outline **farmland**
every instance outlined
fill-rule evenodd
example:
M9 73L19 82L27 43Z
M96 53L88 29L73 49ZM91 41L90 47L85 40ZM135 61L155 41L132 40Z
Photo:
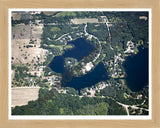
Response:
M41 115L83 115L87 114L92 115L124 115L128 114L144 115L148 115L148 86L144 84L142 89L136 92L129 89L126 80L127 76L123 64L128 57L137 55L139 47L145 48L148 47L147 36L148 28L147 23L148 23L147 19L138 19L142 14L147 16L147 13L140 13L136 12L131 15L126 15L119 12L70 12L65 11L63 12L46 12L34 11L32 12L14 13L12 19L12 51L11 55L12 77L12 82L11 86L12 90L12 101L13 115L26 115L30 114ZM63 85L64 82L71 82ZM137 29L143 27L145 29ZM140 36L136 34L140 32ZM102 75L102 70L104 71Z
M11 107L26 105L28 104L28 101L37 100L38 98L39 87L30 87L20 88L16 87L18 88L12 88L11 93L11 98L12 96L11 103Z

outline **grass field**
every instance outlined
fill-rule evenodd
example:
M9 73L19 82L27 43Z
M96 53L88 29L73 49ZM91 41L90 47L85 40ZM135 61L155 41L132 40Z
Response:
M55 17L59 17L70 16L74 16L72 17L76 16L76 13L74 12L61 12L57 14L56 13Z
M52 26L51 31L60 31L61 29L57 27L53 27Z
M57 12L51 11L44 11L43 13L48 16L55 14Z
M53 45L49 45L51 48L56 47L60 49L61 50L63 50L63 45L59 46L56 46L52 44Z

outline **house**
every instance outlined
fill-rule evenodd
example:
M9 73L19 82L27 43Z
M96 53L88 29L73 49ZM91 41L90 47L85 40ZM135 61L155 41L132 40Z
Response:
M140 16L139 19L144 19L146 21L148 18L145 16Z
M106 22L107 21L107 17L105 16L101 16L97 19L99 19L99 22Z

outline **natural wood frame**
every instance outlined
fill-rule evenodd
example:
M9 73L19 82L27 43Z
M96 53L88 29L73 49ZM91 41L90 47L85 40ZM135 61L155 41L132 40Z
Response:
M0 87L1 85L0 92L0 128L25 128L30 127L28 128L43 127L47 128L60 127L74 127L78 128L85 127L100 127L107 128L105 127L114 128L121 128L125 127L138 128L156 128L160 127L160 117L159 119L160 111L160 90L159 83L160 85L159 73L160 69L158 64L160 63L159 52L160 52L158 43L160 40L159 33L160 35L160 27L160 17L159 19L160 11L160 0L136 0L132 1L126 0L117 0L113 1L109 0L101 1L95 0L91 0L87 2L86 0L67 0L69 1L61 0L52 0L54 1L46 0L33 0L35 1L30 0L26 1L27 0L0 0L0 57ZM150 120L9 120L8 117L8 75L9 77L8 70L8 26L8 14L9 8L151 8L152 10L152 119Z

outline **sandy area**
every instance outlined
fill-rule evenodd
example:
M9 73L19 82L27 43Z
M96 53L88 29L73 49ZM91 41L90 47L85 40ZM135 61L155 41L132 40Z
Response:
M12 54L13 60L12 58L12 63L28 63L32 64L34 60L35 63L36 61L43 62L46 57L45 56L45 52L47 51L39 47L41 42L40 38L43 31L42 30L43 26L42 25L38 25L38 26L32 24L28 25L24 25L23 24L19 25L16 25L16 26L12 28ZM29 44L31 39L34 41L34 44ZM32 47L27 47L28 45Z
M74 18L76 19L71 19L71 22L74 24L81 24L86 23L84 24L89 23L98 23L98 19L94 18L90 18L80 19Z
M33 87L35 88L30 87L32 88L28 87L24 88L20 87L22 88L13 88L12 87L11 92L12 101L11 99L12 103L11 101L11 107L26 105L28 104L28 101L37 100L38 98L38 96L39 88Z

